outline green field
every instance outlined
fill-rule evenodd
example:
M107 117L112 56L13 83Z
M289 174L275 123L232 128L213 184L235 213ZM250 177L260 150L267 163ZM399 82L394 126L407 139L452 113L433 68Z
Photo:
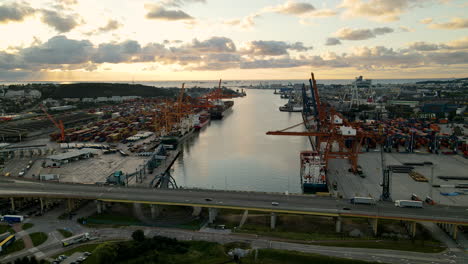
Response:
M3 251L0 254L0 256L5 255L7 255L21 250L24 249L24 243L22 239L19 239L14 242L14 243L9 246Z
M236 263L227 253L230 249L239 247L247 249L251 247L245 243L231 243L224 245L211 242L199 241L182 242L172 239L158 237L156 238L147 238L143 241L106 242L101 244L89 244L80 246L57 255L71 255L76 252L83 252L87 251L93 253L82 263L87 264L119 263L132 264L143 263L150 264L154 263L177 264L183 264L187 263L196 264L232 264ZM256 254L252 251L243 259L241 263L248 264L281 264L285 263L292 264L366 264L371 262L355 260L351 260L293 251L265 249L260 249Z
M255 260L255 254L251 253L247 258L242 259L242 263L247 264L281 264L285 263L290 264L363 264L376 263L357 260L344 259L340 258L326 256L315 254L305 253L294 251L279 250L267 249L262 249L258 251L257 260Z
M62 234L61 235L65 238L71 237L73 235L72 232L69 231L64 229L57 229L58 232Z
M48 237L49 236L45 233L41 232L30 233L29 235L33 243L34 247L36 247L40 245L46 241Z
M0 224L0 234L2 234L6 232L10 232L12 234L17 233L8 225L4 224Z

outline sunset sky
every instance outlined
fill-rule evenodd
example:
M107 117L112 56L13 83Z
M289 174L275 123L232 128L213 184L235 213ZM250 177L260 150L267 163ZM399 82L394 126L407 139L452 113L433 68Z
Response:
M101 81L157 80L270 79L304 79L313 71L322 79L350 79L360 75L378 79L468 77L468 0L333 0L329 1L309 0L117 0L36 0L21 1L0 0L0 80Z

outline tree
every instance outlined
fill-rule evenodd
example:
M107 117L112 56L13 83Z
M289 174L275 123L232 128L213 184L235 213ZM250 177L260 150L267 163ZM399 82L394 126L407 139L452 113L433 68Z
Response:
M133 240L137 242L143 242L145 240L145 236L143 231L141 230L137 230L133 232L132 235Z
M98 263L115 263L118 255L118 245L114 243L105 242L97 247L96 246L95 253L96 257L98 261Z

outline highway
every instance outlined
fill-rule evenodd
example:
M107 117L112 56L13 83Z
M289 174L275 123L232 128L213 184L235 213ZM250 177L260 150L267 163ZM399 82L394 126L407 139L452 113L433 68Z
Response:
M415 221L422 221L448 223L460 225L468 225L468 207L432 206L427 205L423 208L399 208L388 202L379 202L375 205L353 205L345 200L340 200L329 197L315 197L304 195L288 195L273 193L242 192L186 189L155 189L128 187L101 186L78 184L46 183L36 182L2 181L0 185L0 197L29 197L87 199L109 202L138 203L204 207L213 208L245 209L280 213L288 213L333 216L363 217ZM277 206L271 204L277 202Z

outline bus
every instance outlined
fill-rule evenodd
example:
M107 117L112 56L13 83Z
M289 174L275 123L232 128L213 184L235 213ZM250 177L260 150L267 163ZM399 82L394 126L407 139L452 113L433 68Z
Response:
M2 252L4 250L15 241L15 235L11 235L7 237L7 238L0 242L0 252Z
M89 233L85 233L77 235L64 239L61 241L64 248L65 247L74 244L84 242L90 240L90 238Z

